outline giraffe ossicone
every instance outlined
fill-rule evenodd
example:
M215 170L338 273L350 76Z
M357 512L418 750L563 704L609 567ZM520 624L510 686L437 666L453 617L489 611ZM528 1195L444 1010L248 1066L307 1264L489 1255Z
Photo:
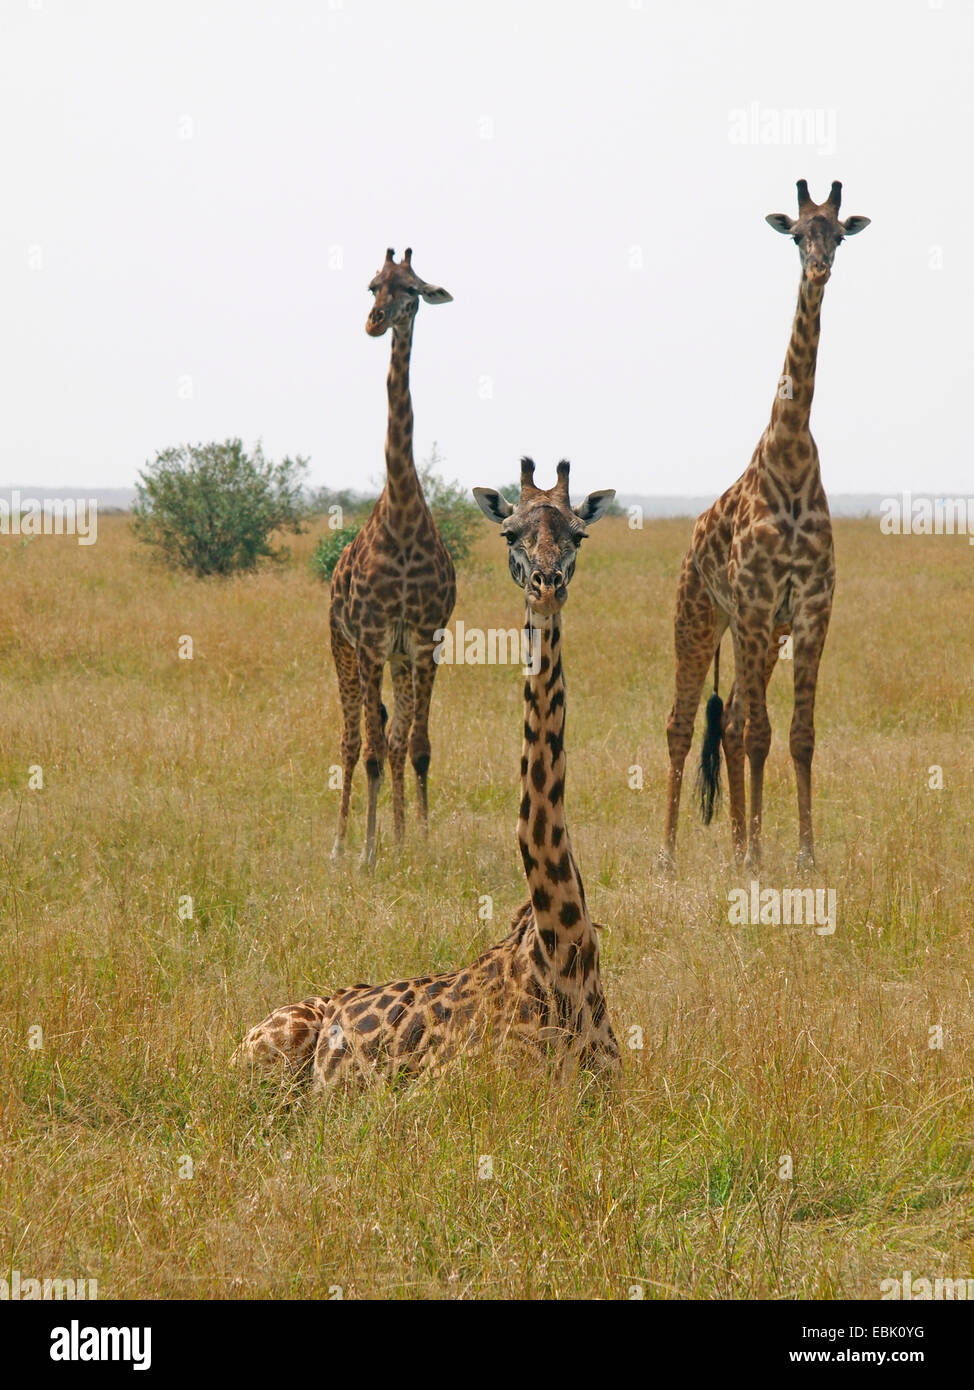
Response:
M340 1081L437 1071L461 1052L486 1048L497 1053L510 1046L535 1056L550 1049L562 1071L583 1067L612 1073L620 1066L620 1051L609 1020L599 964L598 929L590 917L565 818L565 689L560 618L580 544L614 495L612 491L593 493L574 509L568 497L568 463L560 463L555 487L546 492L533 486L533 463L523 461L520 499L513 505L493 489L475 489L480 507L500 526L508 544L511 573L525 594L528 624L540 633L540 660L524 682L524 733L517 835L530 898L515 913L509 935L469 965L455 971L373 986L359 985L277 1009L247 1034L236 1055L263 1070L311 1078L316 1089Z

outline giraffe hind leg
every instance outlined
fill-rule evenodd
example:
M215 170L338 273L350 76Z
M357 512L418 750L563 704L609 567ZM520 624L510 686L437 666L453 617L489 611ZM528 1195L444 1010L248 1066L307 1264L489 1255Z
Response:
M759 865L764 763L770 743L770 723L767 724L767 737L763 758L760 754L760 739L757 754L747 751L752 773L751 804L752 829L749 833L747 814L745 760L745 730L750 723L750 715L745 720L746 706L737 699L739 687L735 674L735 683L728 703L731 707L725 718L723 740L728 773L733 845L736 861L745 860L756 869ZM763 667L761 698L767 723L766 696L767 688L782 649L781 638L790 632L789 625L779 624L772 629ZM757 839L753 840L756 809ZM760 765L755 782L755 766L759 761ZM758 785L758 799L755 803L755 785Z
M721 630L716 609L689 554L684 562L678 590L675 623L675 644L676 668L674 701L669 714L666 727L669 761L666 820L659 864L671 872L675 862L675 850L684 766L692 741L694 723L708 669L716 651Z
M722 743L727 773L732 845L735 859L739 864L743 859L746 847L746 802L745 761L743 735L743 723L738 696L738 683L735 675L722 715Z

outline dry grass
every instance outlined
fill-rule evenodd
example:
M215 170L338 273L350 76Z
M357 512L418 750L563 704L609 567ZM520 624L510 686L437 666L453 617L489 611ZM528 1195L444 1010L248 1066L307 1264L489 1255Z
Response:
M838 523L839 594L820 684L816 771L819 883L838 890L839 929L829 938L805 928L730 927L727 817L708 831L684 814L677 883L656 877L672 667L670 613L688 523L601 523L581 558L566 619L571 827L602 940L610 1005L618 1033L645 1046L627 1050L624 1081L608 1095L559 1089L549 1078L461 1062L442 1081L292 1104L226 1070L240 1033L272 1006L314 988L448 967L501 936L523 890L514 841L521 682L510 668L445 667L433 698L432 838L396 859L386 838L375 877L328 862L337 796L326 784L339 741L324 592L305 567L316 536L299 539L290 566L226 584L193 582L152 567L136 549L125 518L108 518L88 550L68 540L3 541L0 1002L0 1263L27 1276L96 1276L102 1297L325 1296L337 1284L347 1296L626 1297L635 1283L650 1297L874 1297L886 1276L972 1274L973 1025L971 867L972 556L964 538L881 538L876 523ZM796 833L786 670L772 682L774 738L766 791L767 885L793 886ZM481 627L516 625L520 609L497 536L486 528L474 567L462 575L456 616ZM364 775L353 797L353 833L362 839ZM494 921L477 920L478 894L494 895ZM179 635L193 635L195 660L177 660ZM945 790L927 789L927 767L943 766ZM43 767L44 790L28 791L28 766ZM628 789L631 764L645 768L644 790ZM181 894L194 897L193 921L177 917ZM777 1177L782 1154L793 1156L794 1178ZM479 1156L492 1155L493 1178L478 1178ZM927 1046L933 1024L943 1024L943 1049ZM43 1048L28 1048L30 1026L43 1027ZM195 1176L179 1178L180 1156L192 1157Z

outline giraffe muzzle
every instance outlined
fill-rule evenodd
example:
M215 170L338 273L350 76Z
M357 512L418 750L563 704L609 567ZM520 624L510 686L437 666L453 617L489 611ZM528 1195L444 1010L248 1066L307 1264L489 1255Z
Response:
M559 610L567 598L567 588L562 570L556 570L547 576L537 569L531 573L526 592L528 602L533 610L542 615L549 615Z
M389 325L389 321L385 311L378 309L373 309L368 316L366 324L366 331L369 336L380 337L387 331Z

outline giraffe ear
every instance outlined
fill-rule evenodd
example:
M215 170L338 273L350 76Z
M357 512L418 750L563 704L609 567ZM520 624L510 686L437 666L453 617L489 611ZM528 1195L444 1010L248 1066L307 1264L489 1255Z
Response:
M841 225L845 236L855 235L869 225L871 220L867 217L859 215L853 215L846 219Z
M775 230L780 233L786 235L793 235L793 229L796 224L784 213L774 213L766 215L765 221Z
M587 495L583 501L573 510L586 524L592 524L603 516L615 495L615 489L607 489L593 492Z
M428 284L425 282L421 282L418 286L418 290L424 301L430 304L440 304L452 302L453 296L441 287Z
M514 511L513 505L497 491L492 489L477 487L472 490L476 501L487 518L491 521L500 524Z

